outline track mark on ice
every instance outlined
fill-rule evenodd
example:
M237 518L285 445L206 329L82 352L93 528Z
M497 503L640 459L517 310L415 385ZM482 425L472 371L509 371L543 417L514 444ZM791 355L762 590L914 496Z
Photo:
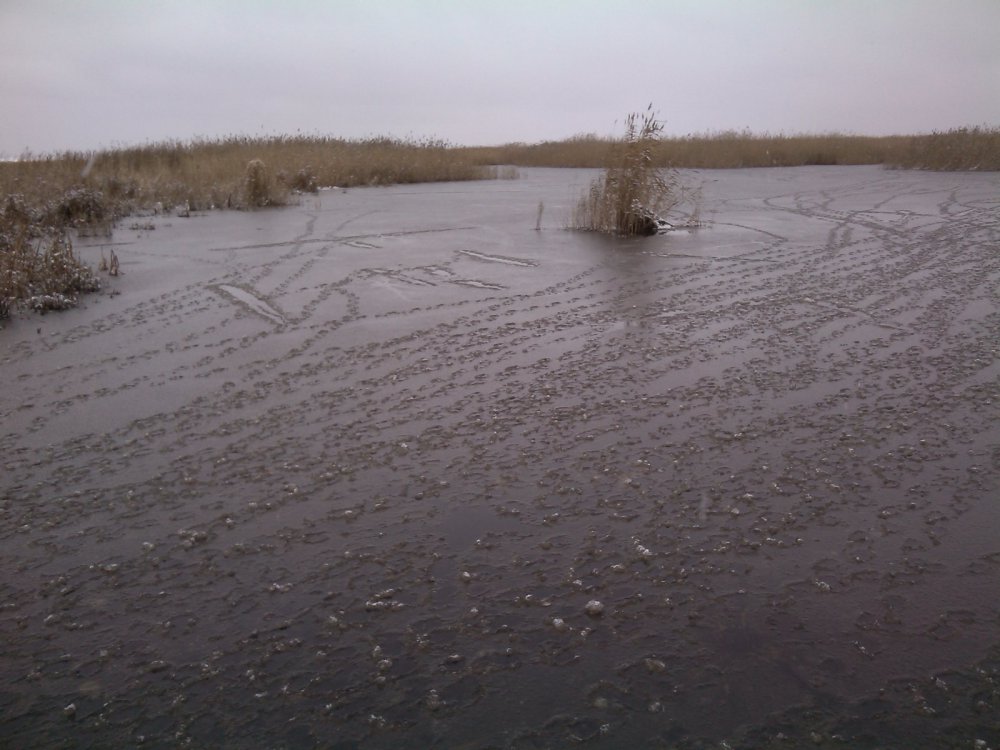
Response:
M488 262L499 263L524 267L534 267L538 265L536 262L501 256L491 255L469 250L458 250L460 254L468 256L481 261Z
M220 292L251 310L253 312L279 325L284 325L286 322L283 316L269 304L254 294L242 288L226 284L220 284L213 287Z

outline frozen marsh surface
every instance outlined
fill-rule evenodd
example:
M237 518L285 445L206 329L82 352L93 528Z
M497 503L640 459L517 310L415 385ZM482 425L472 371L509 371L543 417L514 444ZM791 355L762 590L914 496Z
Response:
M799 746L799 739L850 747L1000 746L1000 176L886 171L871 166L703 172L705 229L624 241L562 229L592 171L522 169L522 180L325 191L283 210L151 218L155 231L119 229L110 240L124 273L69 313L17 317L0 330L0 745L27 748L177 747L482 748ZM95 268L103 245L81 239L76 248Z

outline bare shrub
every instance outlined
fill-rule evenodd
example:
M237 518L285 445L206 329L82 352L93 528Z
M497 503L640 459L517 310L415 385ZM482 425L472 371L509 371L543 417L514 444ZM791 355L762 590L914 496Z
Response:
M37 205L33 205L24 195L17 193L12 193L7 196L0 212L0 231L9 232L42 224L42 212Z
M51 216L50 223L57 226L74 226L91 225L105 222L110 214L103 195L101 191L81 186L76 186L65 191L50 208Z
M265 164L259 159L253 159L248 162L246 169L244 189L245 200L248 208L268 206L270 199L270 179Z
M7 317L13 308L22 305L38 311L62 309L75 305L80 293L96 291L100 288L100 282L93 272L75 256L70 239L63 232L50 232L39 238L33 237L28 227L10 229L0 228L0 317Z
M318 193L318 184L317 179L311 167L307 166L297 172L291 182L291 189L306 193Z

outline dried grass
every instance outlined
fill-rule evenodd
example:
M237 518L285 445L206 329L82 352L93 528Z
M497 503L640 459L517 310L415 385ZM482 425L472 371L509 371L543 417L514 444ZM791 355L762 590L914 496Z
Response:
M861 136L834 133L809 135L757 134L747 131L726 131L677 137L661 138L651 153L651 162L658 167L687 168L732 168L880 164L890 167L938 170L1000 170L1000 128L972 127L925 135ZM502 146L467 149L471 159L488 164L508 164L527 167L604 167L621 140L584 133L561 141L549 141L536 144L513 143Z
M105 211L119 216L160 203L168 209L188 205L192 211L219 208L249 208L286 203L291 192L315 192L320 186L354 186L517 177L511 170L498 170L471 159L467 151L437 140L402 140L386 137L352 141L319 137L289 137L257 138L232 137L216 140L197 140L189 143L169 142L90 153L69 152L42 156L24 155L19 161L0 163L0 195L21 195L34 207L46 204L71 190L85 190L100 194ZM251 162L258 162L252 181L249 172Z
M1000 127L968 127L909 138L896 152L893 159L887 161L887 166L898 168L909 168L948 171L1000 171Z

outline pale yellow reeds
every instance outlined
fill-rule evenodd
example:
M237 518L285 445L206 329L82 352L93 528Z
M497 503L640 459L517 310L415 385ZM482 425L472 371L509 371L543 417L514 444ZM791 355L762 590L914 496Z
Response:
M16 162L0 163L0 195L20 194L36 205L42 196L49 201L71 188L81 186L100 191L104 199L133 208L187 204L196 210L218 207L242 207L283 202L291 190L314 190L320 186L352 186L480 179L502 176L471 160L464 151L437 140L401 140L382 136L359 141L319 137L246 138L237 136L216 140L198 140L187 143L169 142L90 153L69 152L39 156L26 155ZM247 179L248 164L255 159L265 166L269 195L254 194L248 204Z
M662 138L652 153L652 161L656 166L680 168L736 168L835 165L883 164L890 167L942 170L1000 170L1000 127L971 127L924 135L864 136L833 133L791 135L729 131ZM467 149L470 159L483 163L549 167L603 167L617 143L616 139L587 134L560 141L550 141L534 144L514 143L501 146Z

